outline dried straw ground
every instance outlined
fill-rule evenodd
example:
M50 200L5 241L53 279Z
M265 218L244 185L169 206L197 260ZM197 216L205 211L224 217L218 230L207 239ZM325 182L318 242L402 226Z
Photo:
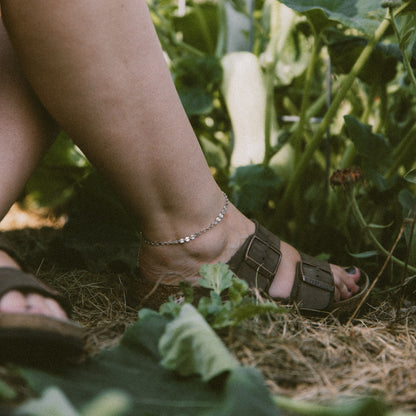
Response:
M339 403L348 399L372 396L381 398L395 410L416 411L416 307L405 303L398 320L393 307L386 301L382 304L370 298L370 305L362 316L347 327L331 317L319 320L310 320L293 313L258 318L222 334L224 340L234 355L245 365L253 365L260 369L273 393L317 403ZM138 280L136 276L108 272L96 274L83 270L69 270L47 260L47 243L57 231L53 228L36 228L42 226L60 226L55 222L49 223L43 218L23 213L16 208L3 223L3 229L16 229L7 233L18 242L23 254L28 260L28 267L46 281L68 296L74 307L73 318L85 326L88 332L88 350L93 354L104 348L116 345L126 327L135 320L140 306L156 308L166 300L169 293L160 289L152 292L153 285ZM0 378L18 385L19 381L0 366ZM23 384L19 389L22 398L30 394ZM131 304L132 297L136 301Z

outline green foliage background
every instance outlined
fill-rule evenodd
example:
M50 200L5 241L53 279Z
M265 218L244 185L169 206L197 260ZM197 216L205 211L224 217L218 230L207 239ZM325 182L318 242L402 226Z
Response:
M375 275L386 255L379 247L390 250L405 219L413 217L416 204L414 176L415 162L416 136L415 85L413 78L415 31L415 14L413 2L400 2L400 8L388 10L377 0L331 1L291 0L254 2L251 10L243 0L188 1L182 11L173 0L149 0L149 6L178 92L216 179L240 210L260 221L301 250L344 264L356 263ZM27 186L26 203L47 206L70 215L66 231L69 242L79 237L79 228L91 230L80 247L90 246L93 239L105 239L106 233L122 234L126 245L135 245L136 227L109 190L94 178L96 174L80 152L63 132ZM240 101L247 101L264 116L261 125L247 117L240 116L226 89L225 81L230 67L234 71L247 58L245 85L239 85L246 92ZM363 169L364 182L356 186L352 194L341 187L331 188L329 178L333 170L356 167ZM416 266L416 244L411 245L410 225L394 254L403 261L408 257L410 266ZM400 281L401 267L392 266L379 285L395 285ZM235 157L243 140L250 141L245 163L236 162ZM241 38L245 51L231 50L227 42L233 35ZM90 267L104 267L93 260L94 254L76 246ZM351 204L351 196L355 199L365 222L359 220ZM228 14L230 9L246 22L244 27ZM256 161L249 158L260 150L263 156ZM242 124L250 139L240 137ZM394 12L396 26L387 24ZM231 56L232 65L226 63L226 58Z

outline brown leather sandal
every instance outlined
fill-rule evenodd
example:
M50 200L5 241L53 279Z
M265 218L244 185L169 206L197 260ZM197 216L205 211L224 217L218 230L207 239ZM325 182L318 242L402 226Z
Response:
M350 298L334 302L334 278L328 263L300 252L301 259L296 268L296 275L290 297L286 299L275 299L282 302L296 304L299 310L304 313L315 313L330 312L339 317L353 313L369 287L369 277L361 270L360 290ZM280 249L280 239L254 220L256 227L255 233L248 237L243 245L228 262L230 269L240 278L248 282L250 286L267 292L277 272L282 255Z
M73 362L83 356L84 340L84 334L82 328L74 322L37 314L23 313L0 313L0 362L15 362L37 366L50 366L66 362ZM47 286L32 275L17 269L5 267L0 269L0 297L11 290L15 290L25 293L37 293L57 301L70 317L70 309L68 304L60 294ZM4 251L19 263L18 257L8 242L0 234L0 250Z

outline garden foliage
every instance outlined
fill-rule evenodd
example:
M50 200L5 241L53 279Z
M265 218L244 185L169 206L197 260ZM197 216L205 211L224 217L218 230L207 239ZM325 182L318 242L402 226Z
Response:
M245 214L253 216L304 251L348 265L352 260L375 276L403 226L404 234L395 251L390 271L381 278L379 286L391 287L400 284L405 266L411 295L416 268L415 228L410 221L416 214L416 81L413 69L416 65L416 5L414 1L344 0L231 0L178 2L170 0L148 0L152 16L178 91L216 180ZM210 287L211 293L197 308L167 304L159 314L143 311L139 322L127 332L119 348L103 352L86 366L53 376L30 372L28 376L40 390L52 383L62 387L70 400L80 401L85 407L82 414L89 415L88 410L105 403L110 394L129 415L129 406L143 406L143 414L192 414L240 414L256 405L260 410L248 410L246 414L268 414L272 408L257 371L242 368L231 358L206 322L217 328L238 323L238 308L254 308L231 296L227 304L220 301L221 288ZM118 245L130 247L135 243L137 229L111 193L96 180L92 168L80 152L63 133L27 187L26 201L67 211L69 220L64 232L67 241L82 241L75 247L90 268L105 267L90 249L90 238L106 241L108 235L124 235ZM385 414L385 408L369 400L349 413L330 410L326 414ZM132 268L136 262L118 254L116 263ZM110 381L121 390L98 396ZM59 392L48 390L43 400L53 400ZM197 352L190 361L181 362L181 354L191 354ZM139 383L145 390L142 397L135 388ZM207 354L201 354L207 344L214 346ZM192 387L196 394L190 397L187 389ZM106 264L115 264L110 253ZM200 362L204 357L218 364ZM83 228L91 232L78 233Z
M389 252L404 220L413 217L416 204L414 177L416 146L415 75L415 7L413 2L395 2L396 7L384 7L379 0L329 1L292 0L189 2L180 7L172 0L150 0L149 6L179 94L217 181L244 213L257 219L304 251L346 264L351 263L351 254L356 255L358 263L374 274L384 259L382 248ZM79 241L79 229L91 230L84 234L85 243L71 245L89 267L105 267L88 247L94 247L98 240L106 241L108 235L123 235L121 245L133 245L135 227L112 194L94 178L93 168L63 132L28 185L25 201L70 211L65 241ZM354 196L365 223L357 220L344 186L331 188L329 179L333 171L355 167L361 168L363 181L355 185ZM415 272L416 244L411 245L410 224L396 251L396 256L404 261L408 255L411 273ZM381 285L397 284L401 270L400 266L381 279ZM123 255L112 262L132 268L135 264ZM111 252L105 262L112 264Z

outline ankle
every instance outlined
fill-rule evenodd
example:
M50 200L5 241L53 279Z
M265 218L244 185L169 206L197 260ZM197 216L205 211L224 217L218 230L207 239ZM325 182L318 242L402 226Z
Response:
M233 205L229 204L227 212L218 224L197 238L183 244L163 245L149 245L142 242L139 260L139 267L143 276L149 280L156 281L160 280L166 284L176 284L182 280L186 280L193 284L198 280L198 271L201 265L207 263L227 262L250 234L254 233L254 224L240 213Z

